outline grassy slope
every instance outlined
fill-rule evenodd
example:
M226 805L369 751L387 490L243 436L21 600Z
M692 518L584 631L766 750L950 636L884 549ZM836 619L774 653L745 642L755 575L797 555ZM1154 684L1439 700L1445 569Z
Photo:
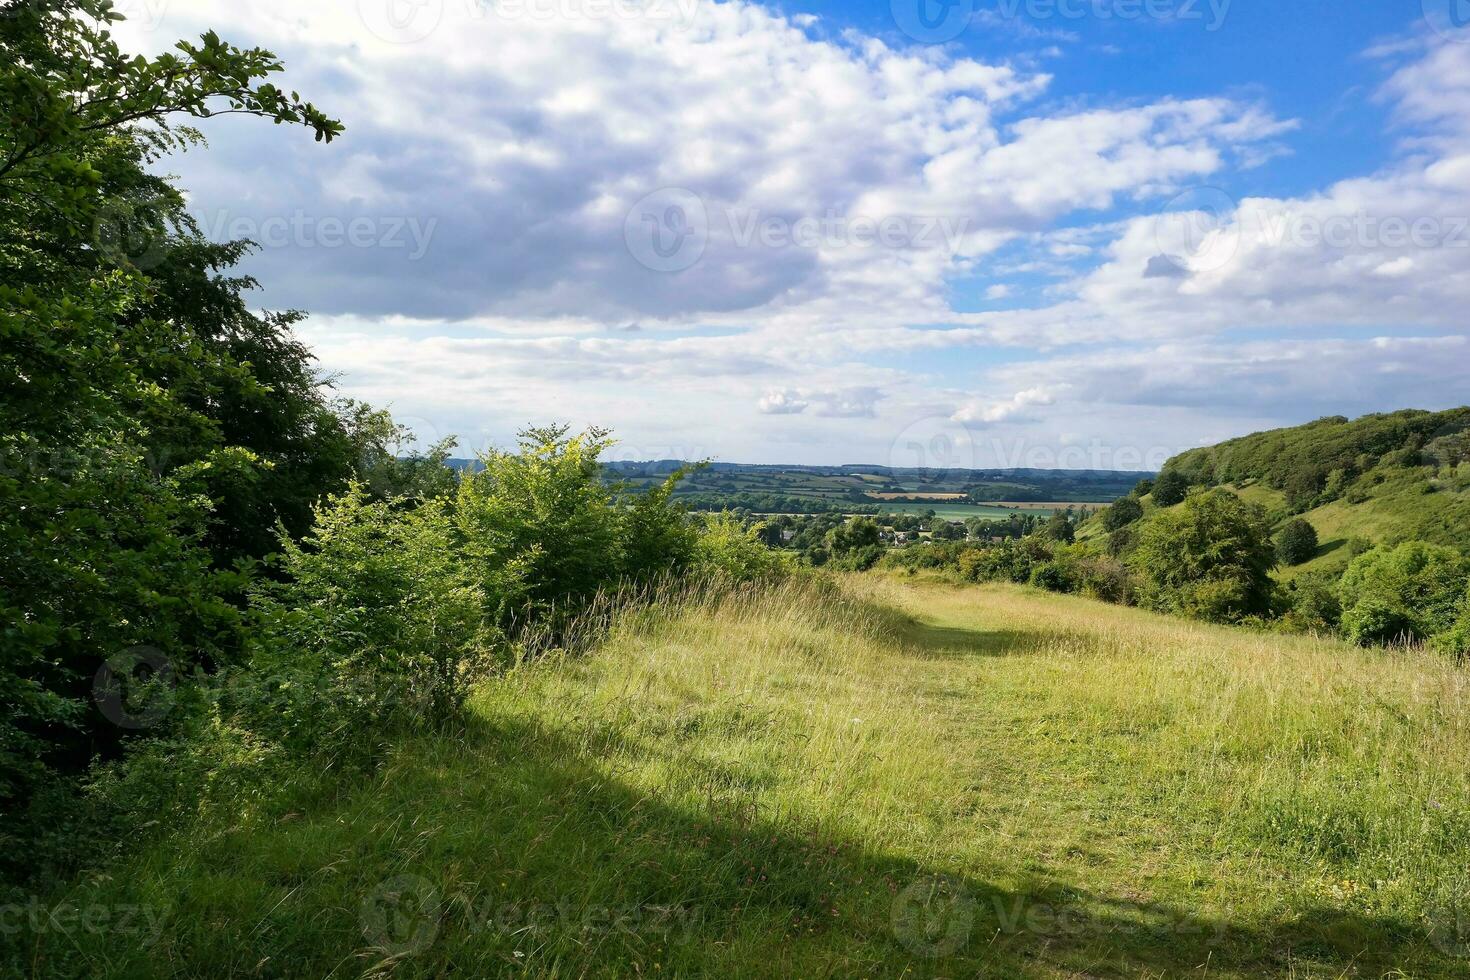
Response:
M1392 544L1415 539L1464 548L1466 527L1470 527L1470 489L1465 474L1455 474L1446 468L1433 478L1426 469L1389 469L1374 472L1382 481L1364 480L1359 484L1367 499L1354 504L1342 498L1298 515L1314 524L1321 542L1315 558L1299 567L1278 569L1277 576L1285 581L1309 571L1341 572L1349 562L1349 541L1356 537L1373 544ZM1263 507L1276 521L1290 520L1285 494L1253 482L1227 487L1236 494ZM1436 487L1436 492L1425 493L1427 486Z
M1467 674L1427 655L1370 653L1329 642L1258 636L1009 587L866 579L846 583L865 601L838 605L798 590L622 629L599 653L575 662L537 664L483 690L467 734L404 744L374 780L269 824L148 848L104 881L79 888L68 901L143 904L165 913L155 944L43 932L25 954L36 975L453 975L1215 977L1464 976L1466 963L1424 929L1455 924L1440 896L1464 884L1470 857ZM422 888L429 912L406 900L385 920L386 900ZM626 915L620 930L582 916L602 908ZM923 897L938 889L932 920L916 918Z

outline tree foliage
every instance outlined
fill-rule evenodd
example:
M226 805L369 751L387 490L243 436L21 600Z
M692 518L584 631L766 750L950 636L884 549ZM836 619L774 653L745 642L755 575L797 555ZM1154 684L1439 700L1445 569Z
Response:
M1151 607L1214 621L1232 621L1269 611L1271 595L1270 572L1276 560L1264 511L1223 490L1194 492L1177 508L1158 513L1142 526L1139 542L1129 561L1140 577L1143 600Z
M1121 498L1108 507L1102 518L1104 527L1111 532L1115 532L1142 519L1144 515L1143 505L1135 498L1130 496Z
M0 674L0 809L22 821L30 794L51 773L72 771L117 747L122 733L91 708L93 680L104 662L142 650L181 673L238 659L240 610L250 560L269 549L278 518L304 531L315 498L351 474L351 440L325 400L305 349L288 336L292 316L255 316L241 297L252 282L223 275L248 246L207 243L188 220L181 192L146 169L162 153L198 138L176 119L235 113L306 126L325 141L342 127L266 79L282 67L268 51L232 47L211 33L156 59L123 55L108 32L118 15L106 0L30 0L5 4L0 21L0 549L0 605L5 656Z
M1470 562L1454 550L1422 542L1408 542L1395 547L1378 547L1354 559L1338 584L1338 595L1342 604L1342 628L1348 639L1365 644L1428 641L1452 629L1464 609Z
M1191 482L1180 471L1166 470L1157 478L1152 491L1152 498L1155 504L1161 507L1171 507L1183 502L1188 492Z
M1277 540L1277 553L1282 564L1289 566L1299 565L1313 559L1319 544L1318 536L1315 527L1306 519L1297 518L1287 523L1280 533Z

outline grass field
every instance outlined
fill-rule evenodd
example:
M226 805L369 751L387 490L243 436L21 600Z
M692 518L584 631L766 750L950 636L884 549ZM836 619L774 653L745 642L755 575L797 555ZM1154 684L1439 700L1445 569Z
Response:
M803 584L628 620L591 656L528 665L479 692L468 731L403 743L375 775L343 786L326 774L285 813L174 834L100 877L44 899L45 908L138 909L136 933L43 927L20 936L20 975L71 976L1216 977L1464 977L1470 849L1468 674L1430 654L1367 652L1331 642L1250 634L1015 588L874 577L845 580L836 591Z

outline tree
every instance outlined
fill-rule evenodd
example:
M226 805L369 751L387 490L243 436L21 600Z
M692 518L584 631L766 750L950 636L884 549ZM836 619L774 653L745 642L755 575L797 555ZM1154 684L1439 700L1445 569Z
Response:
M1135 498L1130 496L1121 498L1113 503L1104 513L1103 518L1104 527L1111 532L1119 530L1142 519L1144 515L1143 505Z
M1162 507L1170 507L1181 503L1185 498L1188 492L1190 484L1187 478L1175 471L1166 471L1158 477L1153 487L1152 494L1154 503Z
M1066 544L1072 543L1075 539L1075 526L1068 514L1058 511L1052 515L1045 527L1045 533L1051 540Z
M1141 498L1149 494L1153 491L1156 481L1146 478L1138 481L1131 492L1134 497Z
M1342 607L1342 627L1347 638L1364 645L1401 641L1424 642L1452 629L1463 609L1470 570L1470 562L1453 549L1420 542L1408 542L1393 548L1379 547L1353 559L1337 587Z
M962 540L966 537L967 532L964 524L945 520L936 520L933 527L933 539L938 540Z
M827 536L828 549L833 556L842 556L850 552L879 545L881 540L881 530L876 522L870 518L856 518L833 529Z
M1319 543L1317 532L1312 524L1304 519L1297 518L1289 522L1280 533L1277 543L1277 552L1282 565L1293 566L1302 564L1314 557Z
M1270 574L1276 560L1264 511L1223 489L1190 494L1179 507L1159 513L1141 526L1139 543L1129 560L1141 577L1143 603L1157 609L1213 621L1232 621L1269 611L1272 589Z
M247 246L206 243L187 220L182 193L147 169L164 153L199 139L174 119L240 113L308 127L324 142L341 133L341 125L265 80L282 68L268 51L229 46L212 33L156 58L125 56L108 33L118 16L108 0L29 0L0 9L0 611L5 655L0 664L0 837L7 836L39 783L118 749L123 734L90 709L92 681L103 664L119 657L165 662L176 675L239 657L240 601L248 581L244 560L268 545L276 518L309 520L310 501L351 469L334 470L348 445L345 431L323 400L305 351L287 335L291 317L255 317L239 297L250 281L221 276Z

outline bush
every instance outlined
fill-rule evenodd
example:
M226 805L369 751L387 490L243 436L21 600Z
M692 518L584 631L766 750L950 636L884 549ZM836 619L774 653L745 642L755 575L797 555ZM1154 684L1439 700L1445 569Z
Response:
M874 519L860 517L851 520L833 529L827 536L827 545L830 552L835 558L852 551L880 546L881 529Z
M468 681L501 639L495 625L504 610L517 604L524 591L525 562L513 561L488 573L463 561L450 504L434 500L414 508L401 508L390 502L368 500L365 488L357 485L318 508L315 529L299 544L283 536L280 564L284 580L258 586L253 595L260 633L251 667L261 676L276 674L324 678L331 684L361 685L358 722L379 724L406 705L423 706L435 722L448 719L462 704ZM322 734L303 718L308 740Z
M1446 547L1411 541L1393 548L1378 547L1352 560L1337 589L1343 609L1342 624L1344 634L1354 642L1366 645L1404 641L1424 642L1453 629L1462 611L1470 566L1462 555Z
M632 581L643 582L684 571L693 564L698 540L698 531L683 505L674 501L673 495L678 483L688 475L689 470L681 469L669 477L662 486L636 496L625 506L622 524L622 539L619 546L623 564L623 575Z
M1069 513L1059 511L1053 514L1044 527L1044 532L1049 539L1060 544L1070 544L1074 542L1076 533L1076 527Z
M759 581L781 577L791 571L790 560L782 553L771 550L762 543L754 530L747 530L732 513L708 515L695 545L693 570L698 574L731 582Z
M1116 558L1123 557L1129 553L1136 547L1138 540L1138 534L1135 526L1120 527L1109 535L1106 546L1109 556Z
M1119 560L1094 555L1082 558L1076 564L1074 571L1076 590L1086 597L1116 604L1131 604L1134 600L1135 589L1132 575L1127 565Z
M1190 484L1188 479L1179 472L1171 471L1166 471L1159 476L1155 483L1152 493L1153 502L1162 507L1171 507L1184 501L1189 490Z
M523 619L547 616L569 617L608 583L618 578L626 563L623 549L628 539L621 510L613 505L612 492L601 478L600 454L613 444L606 430L593 428L572 437L565 425L527 429L519 434L519 452L491 452L480 457L484 469L461 482L455 513L472 577L487 583L512 566L524 584Z
M1074 584L1069 576L1068 570L1060 563L1054 561L1037 565L1033 568L1029 581L1030 585L1050 591L1064 593L1073 591Z
M1289 522L1283 529L1277 541L1277 555L1283 565L1294 566L1302 564L1314 557L1319 544L1317 532L1311 523L1299 518Z
M1264 512L1225 490L1192 493L1179 508L1159 513L1142 527L1139 544L1130 559L1131 566L1139 572L1142 600L1150 607L1212 621L1233 621L1269 611L1272 586L1270 575L1275 559Z
M1470 654L1470 594L1467 594L1462 604L1462 612L1456 624L1447 631L1436 637L1434 643L1437 648L1457 656L1464 657Z
M1143 505L1135 497L1124 497L1113 503L1103 514L1103 525L1109 532L1116 532L1142 519L1144 515Z
M1341 619L1341 605L1336 593L1337 576L1317 573L1303 575L1291 583L1281 594L1287 605L1281 618L1280 627L1284 632L1301 633L1332 633L1336 631Z

